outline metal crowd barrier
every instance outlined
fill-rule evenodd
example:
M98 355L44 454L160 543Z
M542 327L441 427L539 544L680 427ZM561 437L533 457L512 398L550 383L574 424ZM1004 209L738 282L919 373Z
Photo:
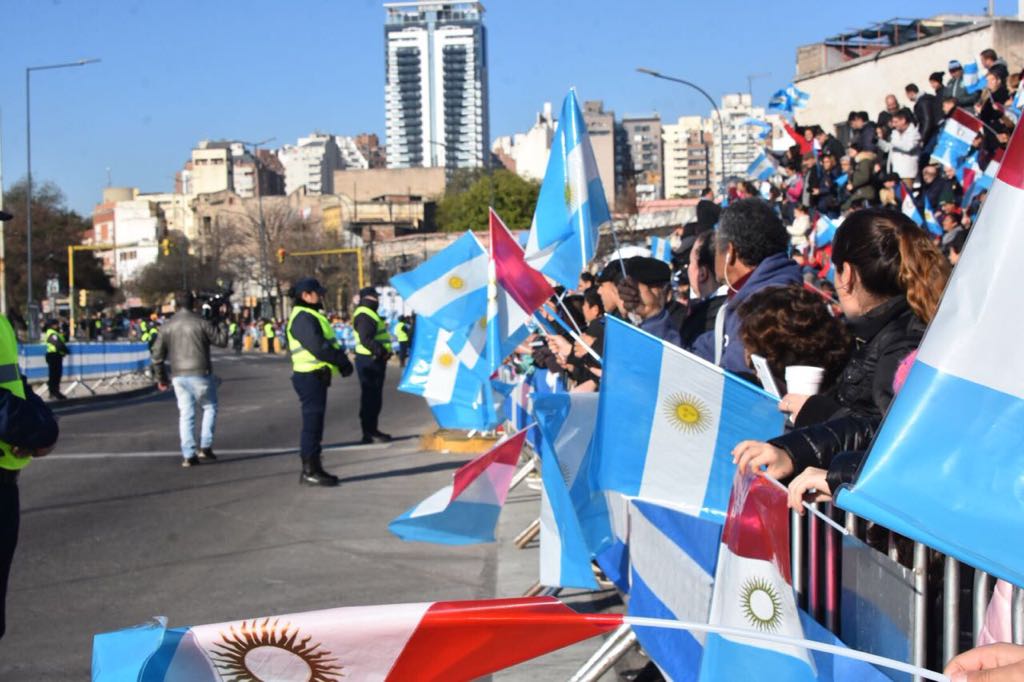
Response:
M148 345L142 342L114 342L80 343L68 343L70 354L63 359L63 378L73 382L66 392L67 396L80 387L94 394L98 388L109 387L138 380L143 375L149 371L151 363ZM19 364L21 371L31 383L45 382L49 373L45 358L46 352L45 344L27 344L19 347Z
M909 662L917 666L939 670L955 655L978 644L995 584L993 577L919 543L895 538L893 533L877 527L878 535L887 536L885 552L865 542L870 523L825 504L816 505L824 514L843 522L849 535L844 536L812 515L791 514L791 573L798 605L850 647ZM614 631L570 679L574 682L597 682L638 643L628 624ZM1011 604L1011 642L1024 645L1024 589L1013 586ZM861 620L863 613L844 613L844 608L855 612L864 610L858 599L872 600L879 611ZM965 614L961 607L969 605L970 632L961 631ZM901 636L906 638L905 653L901 656L898 650ZM905 674L893 673L893 679L910 679ZM867 588L862 595L855 595L857 586ZM895 619L886 623L886 608Z

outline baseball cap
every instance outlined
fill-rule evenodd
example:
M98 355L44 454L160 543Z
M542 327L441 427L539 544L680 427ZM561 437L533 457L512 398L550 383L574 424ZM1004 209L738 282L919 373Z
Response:
M317 279L310 277L306 277L298 280L294 283L293 289L296 295L306 292L315 292L321 295L326 294L326 289L321 285Z
M671 269L668 264L655 258L639 256L635 256L625 260L627 275L639 282L648 285L655 285L668 283L671 279Z

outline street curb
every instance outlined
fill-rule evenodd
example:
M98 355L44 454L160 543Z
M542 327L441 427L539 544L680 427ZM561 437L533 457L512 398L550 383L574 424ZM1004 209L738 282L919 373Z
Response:
M123 399L127 399L144 396L157 391L156 385L148 385L140 388L122 392L74 398L70 398L62 401L56 400L49 400L45 401L48 406L53 407L70 407L82 405L100 403Z
M420 439L420 445L424 451L443 452L465 454L478 454L486 452L494 446L498 439L479 436L471 438L467 437L467 432L448 429L439 429L432 432L424 433Z

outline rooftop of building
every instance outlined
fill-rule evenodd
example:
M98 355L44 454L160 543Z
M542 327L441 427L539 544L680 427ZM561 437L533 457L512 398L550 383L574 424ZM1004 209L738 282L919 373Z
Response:
M384 7L387 13L386 24L391 25L415 24L424 23L427 19L426 12L437 12L436 19L440 21L481 21L485 10L482 3L473 1L429 0L413 0L415 1L385 3Z

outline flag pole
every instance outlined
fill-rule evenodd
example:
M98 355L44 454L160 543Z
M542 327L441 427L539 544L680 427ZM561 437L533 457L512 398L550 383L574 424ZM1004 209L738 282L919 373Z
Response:
M772 634L760 631L694 622L632 616L625 616L622 621L635 627L649 627L709 633L750 640L756 640L803 648L861 661L938 682L950 682L949 678L942 674L923 668L873 654L837 645L805 639Z
M806 501L802 501L802 506L830 526L845 536L850 536L850 531L814 507ZM769 482L784 491L788 492L788 488L783 483L761 471L763 477Z
M551 314L556 323L563 329L577 342L584 348L589 355L594 358L597 362L602 363L602 358L578 335L563 322L561 320L553 311L547 309L545 304L545 311ZM541 327L545 327L538 317L537 318L535 313L534 317L540 325Z

